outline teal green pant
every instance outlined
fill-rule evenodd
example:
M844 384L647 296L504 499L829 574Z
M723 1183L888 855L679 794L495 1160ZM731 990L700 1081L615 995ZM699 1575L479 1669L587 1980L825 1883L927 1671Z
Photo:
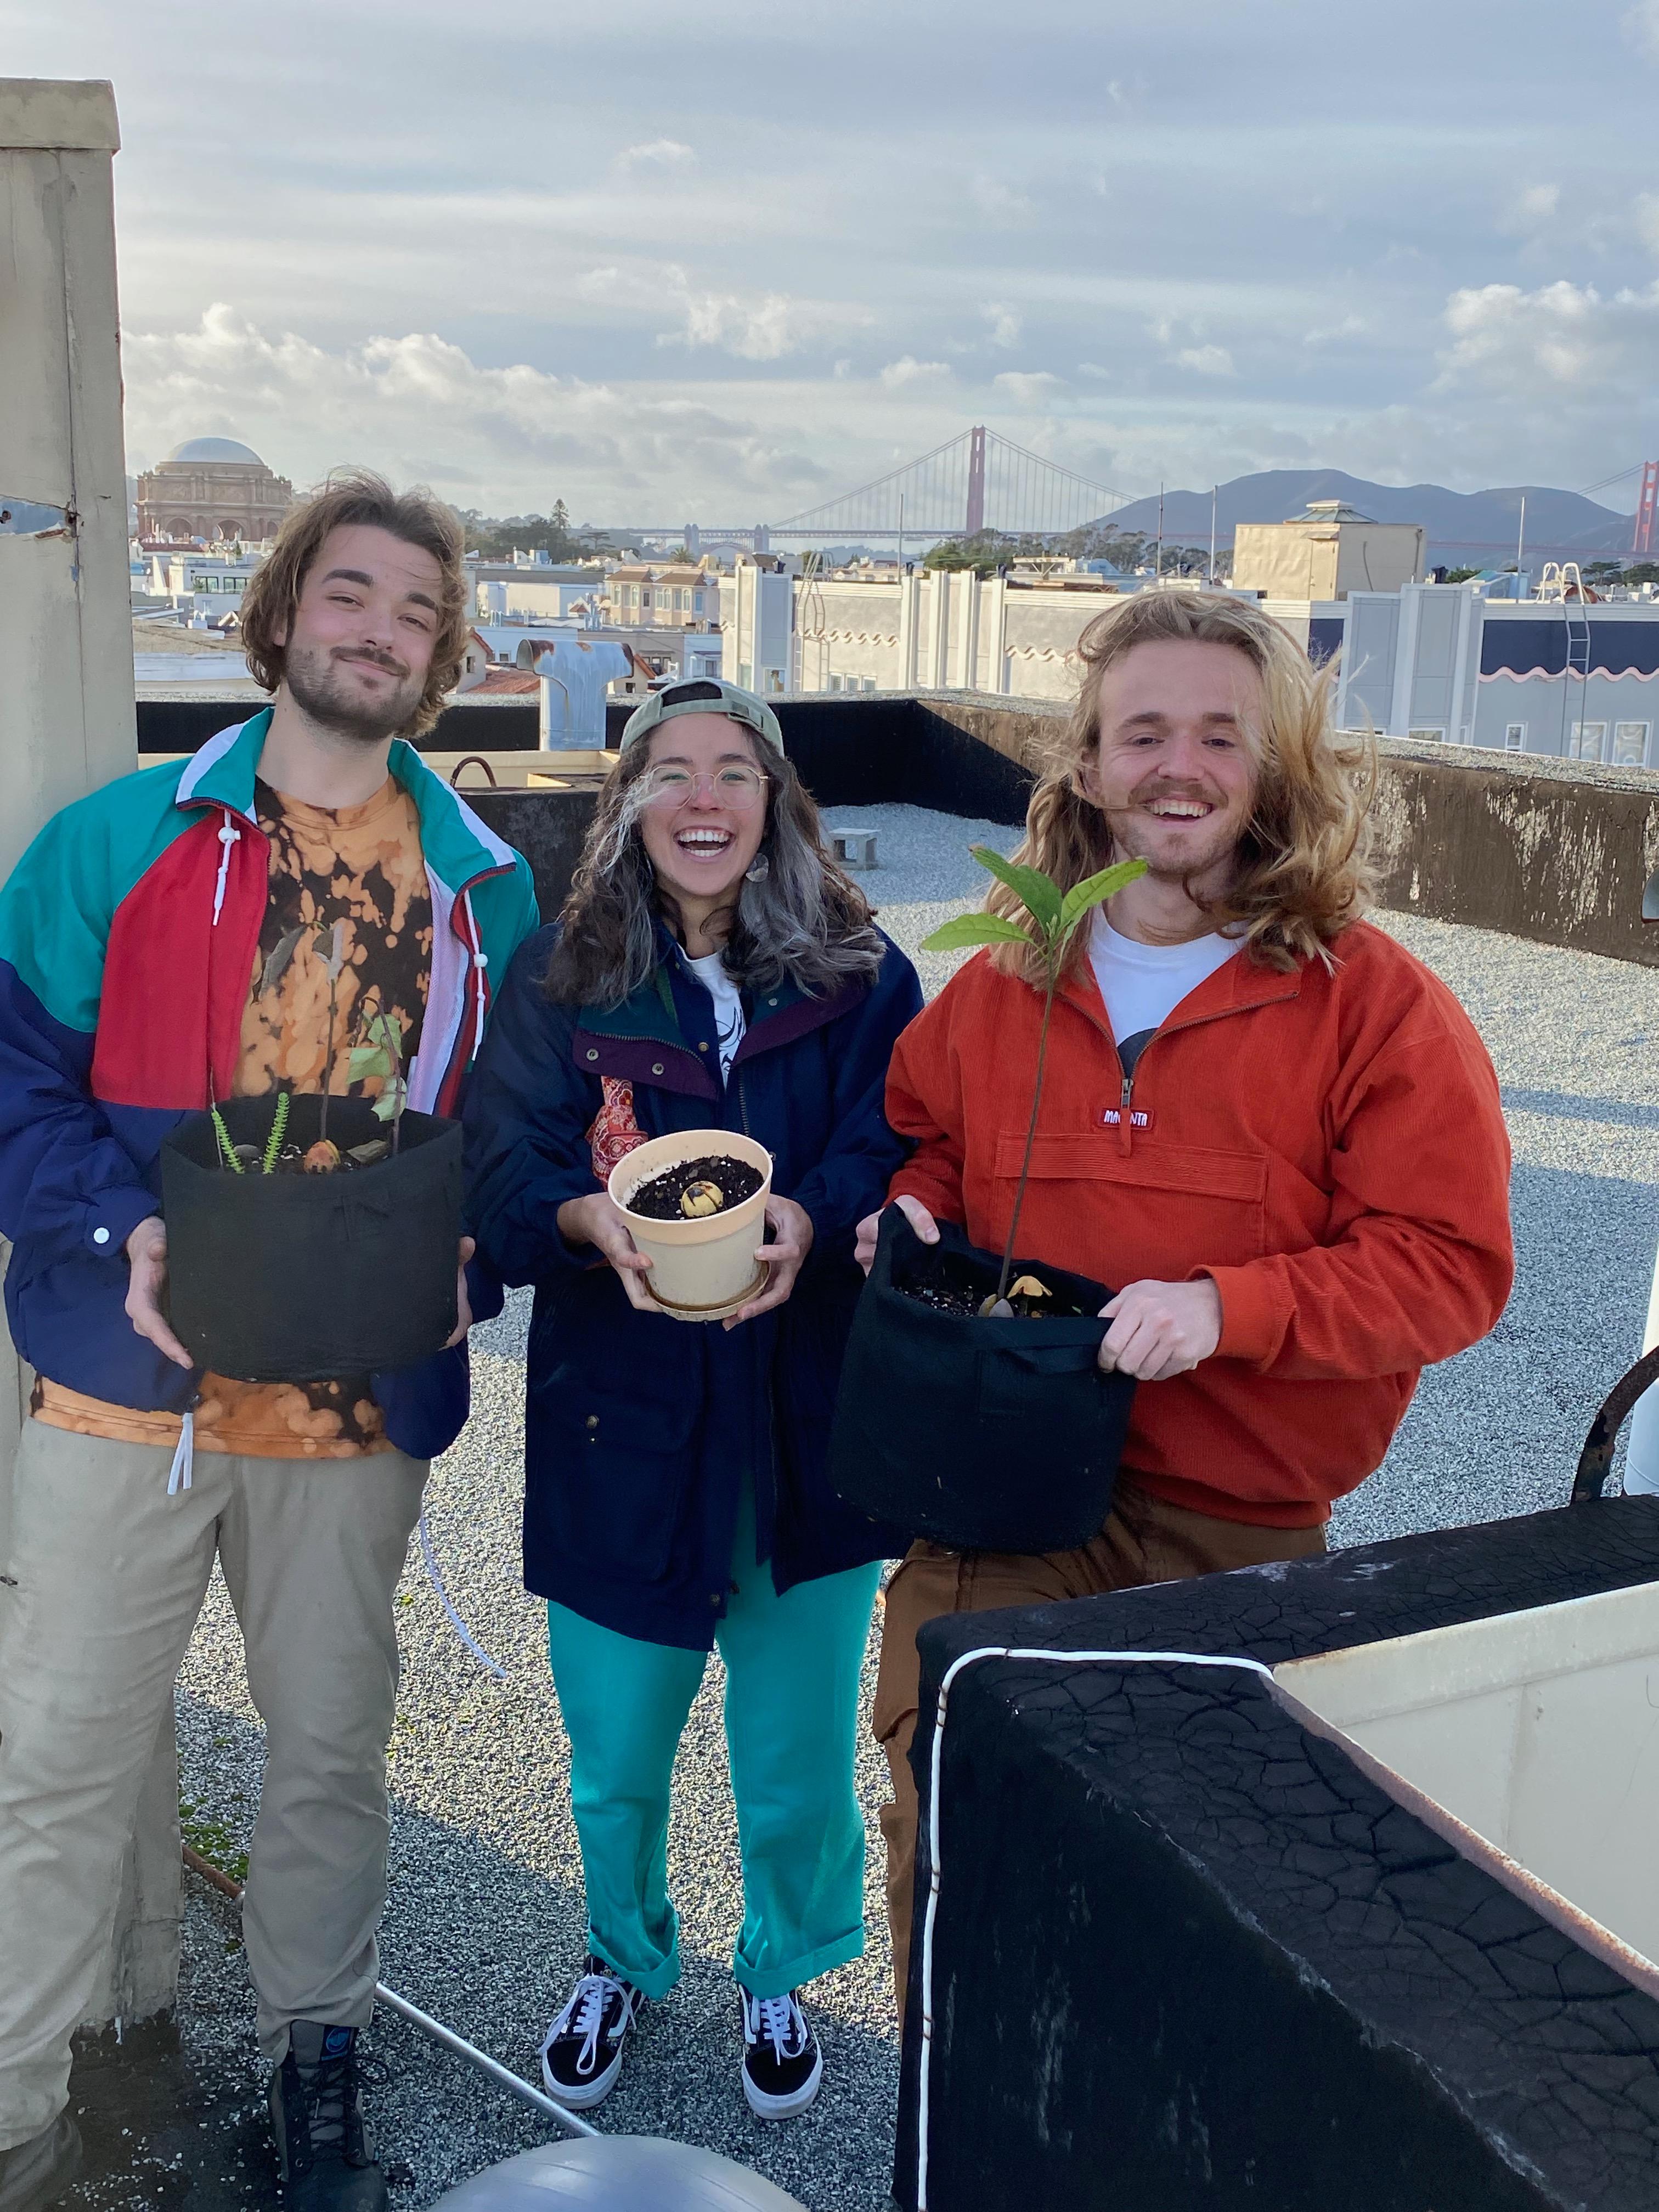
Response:
M745 1915L732 1960L736 1980L757 1996L781 1996L863 1952L865 1830L853 1780L860 1680L879 1570L874 1564L775 1592L769 1563L755 1564L752 1507L740 1514L732 1595L716 1638L726 1670L725 1718L743 1871ZM666 1839L675 1753L707 1662L703 1653L628 1638L553 1603L549 1607L550 1660L571 1749L573 1806L583 1861L591 1949L651 1998L661 1997L679 1979L678 1918L667 1894Z

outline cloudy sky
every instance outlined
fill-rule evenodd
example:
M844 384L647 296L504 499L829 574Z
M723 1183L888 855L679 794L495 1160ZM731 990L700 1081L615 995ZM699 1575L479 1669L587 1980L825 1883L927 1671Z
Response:
M301 484L342 459L364 459L491 513L544 509L562 495L577 520L782 520L982 422L1091 479L1134 494L1273 466L1327 465L1394 483L1593 484L1659 448L1659 5L1522 0L1479 9L1435 0L1188 0L1181 9L1097 0L841 0L554 5L548 0L284 0L284 5L0 0L0 64L9 74L112 78L125 142L116 167L130 466L146 465L189 434L234 434ZM1632 507L1628 481L1599 495Z

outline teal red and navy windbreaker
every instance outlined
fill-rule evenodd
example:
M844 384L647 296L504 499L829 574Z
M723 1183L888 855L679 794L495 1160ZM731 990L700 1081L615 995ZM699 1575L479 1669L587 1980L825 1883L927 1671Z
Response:
M197 1384L135 1333L125 1312L127 1236L160 1206L158 1147L179 1119L232 1092L246 1004L268 896L268 843L253 815L254 778L270 719L269 708L215 737L184 763L174 759L118 780L58 812L33 841L0 893L0 1230L14 1244L5 1284L7 1316L18 1352L42 1374L66 1387L134 1409L184 1411ZM416 801L432 900L434 938L426 1022L409 1074L410 1104L421 1110L453 1115L483 1031L491 986L538 919L529 866L401 741L392 746L390 772ZM392 1441L417 1457L444 1449L466 1419L465 1346L374 1381Z

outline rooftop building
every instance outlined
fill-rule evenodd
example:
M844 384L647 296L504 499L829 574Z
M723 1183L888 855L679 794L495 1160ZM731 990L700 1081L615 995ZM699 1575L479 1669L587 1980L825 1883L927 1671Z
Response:
M1302 514L1278 524L1240 524L1235 533L1232 579L1235 588L1295 599L1341 600L1352 590L1394 591L1424 576L1425 532L1420 526L1377 523L1339 500L1310 501Z

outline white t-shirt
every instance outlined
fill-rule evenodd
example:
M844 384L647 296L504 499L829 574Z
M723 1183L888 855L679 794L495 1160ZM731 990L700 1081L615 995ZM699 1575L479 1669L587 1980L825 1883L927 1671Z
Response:
M1239 950L1238 939L1217 933L1174 945L1148 944L1125 937L1112 928L1102 909L1097 909L1091 920L1090 957L1127 1073L1146 1039L1200 983L1226 963Z
M716 1035L723 1081L729 1073L732 1064L747 1028L738 986L724 966L723 957L719 951L695 958L687 956L687 965L708 990L714 1000Z

